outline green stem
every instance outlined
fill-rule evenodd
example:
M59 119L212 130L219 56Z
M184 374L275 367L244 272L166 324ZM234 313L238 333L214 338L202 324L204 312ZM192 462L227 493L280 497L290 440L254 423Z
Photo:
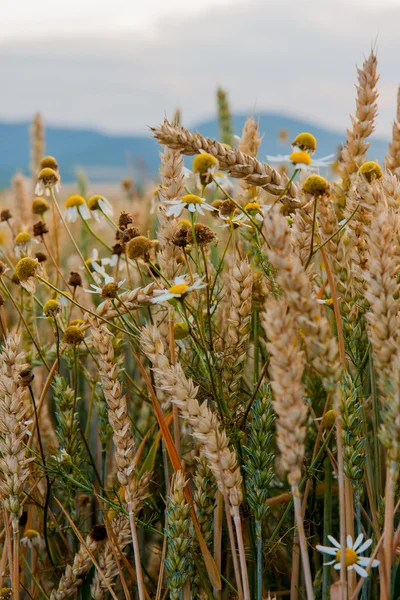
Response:
M80 215L83 223L90 234L104 247L110 252L112 253L112 248L105 243L93 230L85 219Z
M64 227L69 235L70 239L76 250L90 278L95 281L91 272L71 232L62 214L55 196L53 188L50 188L50 191L52 199L59 215Z
M324 464L324 502L323 525L323 545L328 546L328 536L331 532L332 524L332 466L329 457L326 457ZM324 568L323 571L322 594L322 600L330 600L330 568Z
M310 246L310 250L308 258L304 268L306 270L310 263L313 256L313 251L314 237L316 220L317 204L318 197L316 196L314 200L313 215L312 226L311 235Z

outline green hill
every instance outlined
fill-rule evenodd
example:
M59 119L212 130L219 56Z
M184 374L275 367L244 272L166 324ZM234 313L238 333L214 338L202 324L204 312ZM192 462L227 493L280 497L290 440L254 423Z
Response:
M46 152L57 157L59 162L63 181L74 181L77 169L83 169L92 181L117 181L128 174L127 163L131 164L136 178L142 180L149 176L156 176L159 168L159 147L150 134L146 136L130 136L112 135L88 129L70 129L48 126L46 130ZM336 151L345 139L345 132L338 133L302 120L272 113L263 113L257 116L260 124L260 132L264 134L259 156L263 160L266 154L285 154L289 149L289 143L300 131L311 131L318 140L317 158ZM0 186L7 186L16 170L29 174L29 123L6 123L0 124ZM190 127L211 138L218 137L218 122L214 119ZM382 161L387 147L387 141L374 137L369 155L371 159ZM247 115L242 114L234 116L234 130L239 136ZM279 141L278 134L283 129L288 132L288 141L284 144Z

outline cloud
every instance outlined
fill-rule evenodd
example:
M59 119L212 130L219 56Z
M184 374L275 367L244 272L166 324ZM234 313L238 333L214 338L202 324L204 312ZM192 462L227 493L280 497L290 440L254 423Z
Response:
M220 84L229 91L233 111L244 112L274 110L309 118L333 128L345 128L349 123L349 113L354 111L356 70L376 39L381 77L379 133L388 135L395 112L396 92L400 75L397 58L400 53L399 33L400 6L380 7L342 0L309 0L306 5L296 0L249 0L243 3L206 11L195 18L163 18L151 35L146 36L123 30L119 35L99 33L90 37L75 36L57 39L54 31L41 41L2 44L0 56L0 79L3 83L0 107L0 118L10 120L28 118L39 108L48 122L93 127L124 133L143 132L146 125L156 123L179 107L187 124L215 114L215 88Z

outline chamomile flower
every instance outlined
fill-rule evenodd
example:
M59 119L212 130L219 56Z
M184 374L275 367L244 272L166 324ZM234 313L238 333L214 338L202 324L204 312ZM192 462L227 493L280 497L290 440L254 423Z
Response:
M345 549L346 562L347 570L355 570L360 576L364 578L368 577L368 573L365 568L369 564L370 560L368 557L361 557L360 555L372 545L372 539L368 539L362 544L364 535L360 533L354 543L351 536L347 536L347 546ZM332 536L328 535L328 539L334 545L331 547L317 545L316 549L321 552L336 557L331 561L323 564L325 565L333 565L335 570L340 570L341 565L340 562L342 549L340 544ZM379 560L374 559L370 565L372 568L376 567L380 564Z
M261 205L255 201L251 201L253 202L248 202L244 208L246 212L250 214L254 219L262 223L264 220L265 214L271 209L272 205Z
M193 158L192 166L195 177L197 187L200 187L202 185L207 185L212 182L212 178L215 174L218 168L218 162L216 158L212 155L203 151L199 151L201 152Z
M105 299L110 299L118 297L118 291L125 281L125 279L120 281L116 283L113 277L107 274L103 265L99 265L97 262L93 262L92 265L94 270L102 277L104 281L104 285L100 287L99 285L89 284L93 288L92 290L84 289L87 293L99 294Z
M15 242L14 251L17 258L21 258L28 255L34 243L38 244L38 241L27 232L25 231L18 234L15 238Z
M161 290L154 290L153 294L154 296L151 301L153 303L163 303L175 299L180 299L190 292L204 288L207 284L203 282L203 278L197 278L193 284L189 285L186 281L185 276L175 277L173 284L170 288Z
M248 224L249 219L246 214L242 212L238 213L233 213L229 215L224 215L220 214L220 218L226 222L219 228L229 228L233 227L235 229L242 226L249 228L252 226Z
M101 213L109 217L113 217L113 208L110 202L104 197L99 195L96 195L89 198L87 202L87 206L93 215L95 219L99 222L101 217Z
M164 203L170 205L166 210L166 216L172 216L178 218L184 209L186 208L193 213L197 212L202 215L204 215L204 210L210 211L214 211L215 209L207 203L205 199L193 194L186 194L180 199L169 201L164 201Z
M66 210L65 215L68 222L74 223L77 219L79 215L83 220L88 220L92 217L89 209L83 197L79 195L72 195L66 200L65 205Z
M321 168L326 168L333 163L334 153L320 159L313 159L308 151L299 149L296 146L290 155L281 155L273 156L267 155L267 161L271 163L283 163L281 164L289 163L295 166L296 170L315 171Z
M35 189L35 194L40 196L44 193L49 197L51 193L50 190L54 189L59 193L60 185L60 177L57 171L48 167L44 167L46 168L42 168L38 175L37 182Z
M35 530L31 529L27 529L26 531L25 529L24 535L21 539L21 544L26 546L32 549L33 547L37 547L39 549L44 546L44 542L42 538L39 533Z

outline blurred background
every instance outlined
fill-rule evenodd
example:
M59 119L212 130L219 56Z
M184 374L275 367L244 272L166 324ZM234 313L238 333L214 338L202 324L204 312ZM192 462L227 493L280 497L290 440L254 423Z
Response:
M333 152L343 141L355 104L356 65L360 65L372 46L377 47L380 76L380 114L370 158L381 159L385 151L396 109L397 88L400 78L398 24L400 20L400 0L310 0L306 3L295 0L168 0L58 0L0 0L0 187L7 187L16 171L29 174L29 128L35 113L40 112L46 127L46 152L57 156L64 182L74 180L77 170L83 170L91 181L116 181L130 174L140 181L155 175L159 164L157 146L147 128L180 111L181 124L213 137L218 136L216 92L219 85L228 93L236 133L240 134L246 115L256 116L265 135L260 155L286 153L291 140L298 131L310 130L318 137L318 157Z

